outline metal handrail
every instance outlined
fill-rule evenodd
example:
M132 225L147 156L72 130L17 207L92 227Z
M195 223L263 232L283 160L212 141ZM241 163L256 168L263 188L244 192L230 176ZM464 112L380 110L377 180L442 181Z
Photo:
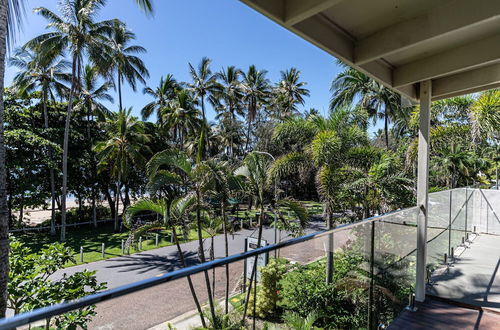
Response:
M263 247L223 258L188 267L173 271L160 276L139 281L80 298L76 300L45 307L28 312L16 315L8 318L0 319L0 330L6 329L10 329L48 318L81 308L148 288L205 271L228 264L239 261L265 253L304 242L309 240L327 235L350 228L352 228L376 221L380 221L387 216L402 211L398 210L385 214L376 216L354 223L340 225L333 229L320 231L308 234L275 244L268 245Z

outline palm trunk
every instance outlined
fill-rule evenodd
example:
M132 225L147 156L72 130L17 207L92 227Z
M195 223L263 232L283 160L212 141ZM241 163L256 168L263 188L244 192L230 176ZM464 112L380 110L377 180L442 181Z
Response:
M248 120L247 133L246 137L246 141L245 150L248 151L250 137L251 125L251 121L249 118Z
M389 145L388 128L388 118L387 113L386 111L384 118L384 128L385 136L386 148L389 149Z
M244 311L242 321L243 323L245 319L247 314L250 296L252 289L252 285L254 285L254 305L253 303L254 313L253 324L252 329L256 330L255 329L255 322L256 298L256 294L257 278L256 280L257 272L257 265L258 255L255 255L254 262L250 278L250 281L245 302ZM258 235L257 248L260 248L262 238L263 228L264 206L262 201L261 204L261 210L259 220L259 228Z
M334 255L333 251L334 247L334 234L328 234L327 255L326 276L326 283L328 284L332 283L333 279L334 265ZM334 228L333 223L333 217L331 213L332 212L328 212L327 218L327 229L330 230Z
M221 206L221 210L223 222L224 239L225 247L225 257L229 257L228 242L227 223L225 209L225 203L226 202L222 201ZM226 282L225 285L226 285L225 290L225 314L229 313L228 312L229 290L229 264L226 264L225 267Z
M196 211L197 229L199 248L201 262L204 263L206 262L205 254L203 244L202 228L201 219L201 207L200 203L201 201L201 194L198 188L196 194L196 199L197 207ZM214 302L212 297L210 281L207 269L204 273L207 291L212 318L216 323L217 319L216 318ZM216 324L213 324L214 327L217 328Z
M200 316L203 327L205 328L207 327L199 301L190 276L187 276L187 278L190 290L199 314ZM185 260L184 255L178 240L174 224L172 227L172 232L174 239L180 258L182 264L184 268L187 266Z
M0 318L5 317L7 305L7 288L9 268L9 234L8 211L6 193L6 170L5 165L6 159L4 133L4 81L6 49L7 21L7 14L8 0L0 0Z
M118 72L118 86L119 102L119 108L121 111L122 107L122 99L121 82L121 75L119 71Z
M216 282L216 271L214 267L212 270L212 296L215 300ZM210 257L213 262L215 260L214 241L214 236L211 236L211 240Z
M73 54L72 73L72 81L70 93L68 103L65 125L64 133L63 150L63 156L62 173L63 175L61 203L61 228L60 239L63 243L66 238L66 209L67 187L67 181L68 177L67 168L68 155L69 139L69 134L71 118L71 114L73 105L73 100L76 87L75 75L77 67L77 56Z
M55 197L56 199L55 192L55 177L53 168L50 168L49 171L50 182L51 196L51 221L50 226L51 224L50 235L56 235L55 226ZM43 99L42 100L43 105L44 127L47 131L49 127L48 113L47 104L47 88L46 83L44 83L42 95ZM53 156L52 150L53 149L49 148L48 153L49 159L52 160ZM48 132L45 133L48 134Z
M118 177L118 180L116 184L115 205L116 203L115 210L114 229L115 232L118 232L118 220L119 210L120 192L120 180Z

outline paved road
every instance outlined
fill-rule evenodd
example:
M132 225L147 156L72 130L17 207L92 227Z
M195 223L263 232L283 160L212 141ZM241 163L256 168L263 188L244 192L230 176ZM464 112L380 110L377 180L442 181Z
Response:
M187 280L183 278L118 298L98 304L97 309L98 314L89 325L89 329L146 329L171 319L195 309L194 303L187 284ZM112 288L155 276L159 276L180 267L177 250L174 245L139 253L67 268L55 274L60 277L64 273L70 274L84 269L97 270L97 279L108 283L108 288ZM305 263L316 259L324 254L324 237L279 250L280 255L294 261ZM245 237L258 234L255 230L246 229L229 236L229 254L240 253L244 251L244 241ZM243 271L243 262L239 262L230 265L230 289L236 293L240 288ZM203 274L195 274L192 278L199 300L203 302L207 301L206 287ZM197 241L181 244L190 265L198 263L197 248ZM215 278L216 298L224 298L225 278L224 267L216 270ZM222 234L215 238L215 257L219 258L224 256L224 238ZM274 228L264 228L263 237L270 243L274 243ZM311 224L306 233L317 231L324 228L322 220ZM281 240L290 238L286 233L282 233ZM205 248L209 246L210 240L206 239Z

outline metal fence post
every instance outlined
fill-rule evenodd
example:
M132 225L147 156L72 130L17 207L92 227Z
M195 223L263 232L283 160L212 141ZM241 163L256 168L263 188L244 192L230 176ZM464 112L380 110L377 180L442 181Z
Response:
M159 235L160 234L156 233L155 238L155 246L157 247L159 243Z
M140 236L139 239L139 250L142 250L142 236Z
M102 250L101 248L102 252L101 250L102 254L102 258L105 258L105 243L102 243L102 248L101 246Z
M121 254L124 255L124 252L125 242L122 238L121 243Z
M375 223L374 220L371 224L371 236L370 259L370 283L369 294L368 317L368 329L375 329L374 310L374 269L375 245L374 241L375 237Z
M452 226L452 196L453 192L454 191L450 190L449 207L449 228L448 243L448 254L451 255L451 244Z
M84 260L83 253L83 246L81 246L80 249L80 261L82 264Z

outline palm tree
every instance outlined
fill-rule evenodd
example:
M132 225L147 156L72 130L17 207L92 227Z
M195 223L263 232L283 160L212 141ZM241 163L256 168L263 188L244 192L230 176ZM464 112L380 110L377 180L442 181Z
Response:
M99 164L102 168L111 168L111 175L116 179L116 210L115 215L114 230L118 232L118 216L121 185L127 182L127 178L132 166L133 165L140 166L146 163L146 156L150 151L148 146L145 144L149 142L149 136L144 133L144 123L131 116L131 109L120 109L117 114L113 114L107 123L108 133L108 140L97 143L94 149L98 152Z
M295 68L291 67L289 70L281 71L281 81L275 86L274 91L275 98L274 102L274 106L278 107L278 117L282 120L291 117L297 110L297 105L304 105L305 103L304 97L310 95L309 90L305 88L307 83L299 81L301 72Z
M269 79L266 78L267 70L258 71L254 65L251 65L246 73L243 73L243 80L242 85L244 94L244 98L247 108L247 128L246 145L245 150L248 150L250 138L250 131L252 122L255 120L262 105L268 101L270 89Z
M100 120L103 121L111 115L111 112L99 101L104 100L113 102L113 98L107 92L113 87L111 82L98 83L99 77L98 69L86 64L82 78L82 83L80 93L80 101L76 104L75 109L80 110L86 115L87 125L87 137L90 142L90 149L94 144L94 139L90 128L95 116ZM97 167L95 157L91 150L89 151L91 155L92 179L92 220L94 224L94 227L97 227L97 211L96 207L97 191Z
M173 99L169 101L162 115L162 121L165 126L172 129L174 138L177 141L179 149L183 148L186 139L189 135L199 131L198 128L200 127L199 114L198 110L196 108L196 102L190 93L185 89L177 89Z
M437 156L434 160L433 168L445 178L447 186L451 189L456 188L461 177L465 178L469 178L472 170L473 154L470 152L465 150L459 145L453 143L450 147L446 147L439 151Z
M358 98L358 104L367 110L375 123L379 118L384 120L384 128L386 147L389 148L389 124L393 121L399 121L399 118L404 117L406 114L401 104L401 96L362 73L354 69L344 65L345 70L337 75L337 76L332 82L330 90L332 94L330 105L330 109L333 110L343 106L350 105Z
M111 42L110 51L105 55L109 56L110 64L110 70L112 71L116 70L118 94L119 98L119 108L122 109L122 84L125 79L135 92L136 90L136 81L139 81L145 85L145 78L149 78L149 73L144 63L136 54L141 54L146 53L146 49L140 46L130 44L136 37L134 33L127 29L125 24L118 20L114 20L112 24L112 28L108 31Z
M150 87L143 88L143 94L148 95L155 99L141 109L141 113L143 120L147 120L153 113L156 113L157 120L161 126L162 124L162 117L165 110L168 104L174 97L179 86L172 74L167 74L166 78L161 77L158 87L154 89Z
M206 191L207 187L211 180L205 164L199 160L194 165L184 152L173 150L165 150L154 155L148 163L147 171L151 181L158 183L173 185L183 191L192 191L195 197L196 222L200 259L202 263L206 262L205 252L203 247L202 220L201 214L203 206L203 195ZM215 321L215 308L208 271L204 270L204 274L211 315Z
M188 83L189 89L195 93L195 94L200 100L203 121L206 122L205 103L205 97L213 95L217 93L219 89L219 85L217 82L217 76L213 74L210 68L211 61L208 57L203 57L198 66L196 70L190 62L189 65L189 71L192 81L191 83Z
M9 60L9 64L18 68L19 70L14 79L13 84L18 94L25 95L35 90L40 89L42 93L42 101L44 125L47 134L48 134L49 124L48 112L47 108L49 100L49 96L54 100L54 94L61 95L65 88L63 81L68 81L70 76L65 72L69 66L68 62L61 58L60 54L56 52L41 52L37 49L33 50L28 48L19 48ZM50 167L49 172L51 196L51 234L55 236L55 204L56 198L54 169ZM52 150L49 148L49 159L52 159Z
M129 207L126 212L125 223L128 228L133 228L133 232L134 238L140 237L143 233L157 228L163 226L167 229L171 229L174 240L182 266L187 267L183 251L179 242L176 230L176 226L183 222L183 219L187 217L192 208L195 203L195 199L193 195L188 195L183 197L179 197L172 200L162 199L157 201L149 200L142 200ZM138 215L145 212L151 212L157 214L163 218L158 221L141 225L137 228L134 228L134 216ZM206 327L205 319L192 281L191 276L187 276L189 288L201 319L202 325Z
M4 81L6 53L11 44L16 37L16 33L22 24L24 9L24 0L0 0L0 318L5 317L7 306L7 288L9 268L9 238L7 197L6 188L5 148L4 129Z
M209 252L210 260L215 260L215 245L214 238L222 231L223 227L223 218L216 216L212 216L205 212L204 217L203 224L203 230L210 238L210 247ZM215 300L215 292L216 282L215 280L216 276L215 271L215 268L212 269L212 295Z
M36 37L27 43L27 47L39 47L43 50L50 50L61 52L68 50L72 59L71 82L64 132L62 170L63 178L62 182L61 211L61 241L65 241L66 205L68 171L67 167L68 157L69 135L71 116L75 96L80 89L83 58L87 53L91 62L100 68L105 67L105 50L108 49L105 36L112 21L94 22L96 13L104 6L106 0L81 0L77 1L63 0L60 5L62 17L43 6L34 10L50 22L48 26L54 30Z
M221 81L221 87L219 92L216 97L224 103L222 107L227 113L231 123L231 128L233 131L236 120L236 114L241 112L241 101L243 97L241 81L240 80L242 73L242 71L233 66L228 66L216 74L217 78ZM230 157L234 157L234 143L233 134L230 135L229 152Z

